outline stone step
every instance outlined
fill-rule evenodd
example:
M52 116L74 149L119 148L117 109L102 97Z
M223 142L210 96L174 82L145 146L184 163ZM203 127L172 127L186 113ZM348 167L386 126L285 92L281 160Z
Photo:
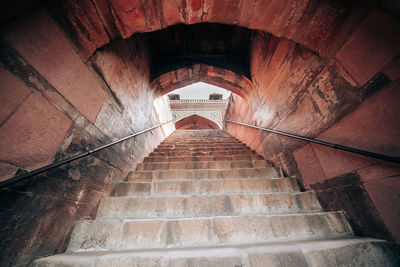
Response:
M242 146L231 146L233 147L226 146L227 147L223 146L219 147L208 147L188 148L181 147L173 148L158 148L154 149L154 152L181 152L185 151L196 152L218 151L238 151L238 152L242 151L246 151L250 150L249 148Z
M128 219L120 220L85 220L76 222L71 235L67 251L120 250L153 248L168 248L195 247L219 245L230 245L244 243L279 242L302 240L311 240L349 237L353 235L351 228L342 212L327 212L323 213L313 213L278 215L223 216L217 217L180 219L150 219L132 220Z
M148 155L151 157L158 156L165 156L169 157L174 156L182 156L187 157L187 156L191 157L196 156L228 156L249 155L257 155L254 151L250 150L232 151L227 151L223 150L225 151L183 151L179 152L175 151L159 152L152 152Z
M249 161L258 160L263 160L263 157L258 155L240 155L238 156L204 156L182 157L179 156L175 157L167 157L163 156L153 157L147 157L144 159L144 163L155 162L189 162L210 161L238 161L245 160Z
M174 144L194 144L192 145L201 144L206 144L211 143L215 144L232 143L242 143L241 141L235 138L228 138L224 137L226 138L206 138L200 139L202 138L194 139L181 139L183 138L169 139L169 138L160 143L163 144L167 144L165 145Z
M257 178L249 179L233 179L227 180L223 179L205 180L170 181L162 181L131 183L118 183L115 193L115 196L155 196L178 195L184 194L187 195L201 195L212 194L216 195L221 194L244 193L260 193L283 192L299 192L299 186L296 179L292 178L275 178L271 179L267 178Z
M185 142L181 141L169 142L162 142L158 145L165 146L192 146L194 147L211 146L217 145L222 146L237 145L241 145L245 146L246 145L241 142L236 140L218 141L219 142L211 141L204 141L204 140L199 143L200 142Z
M163 143L166 142L190 142L194 143L203 142L216 142L235 141L239 141L238 139L232 136L210 136L204 137L200 136L196 137L183 137L170 135L167 139L163 141Z
M147 163L139 163L137 166L137 170L140 171L165 170L171 170L182 169L180 170L187 169L185 170L194 169L225 169L248 168L252 168L269 167L272 165L264 160L257 160L253 161L212 161L206 162L208 161L188 162L169 162Z
M280 177L279 171L273 167L264 167L260 168L248 168L226 169L206 169L184 170L141 171L131 172L128 176L128 182L149 182L159 180L177 180L194 179L192 180L208 178L206 179L222 178L226 179L237 178L258 178L262 177L267 178L276 178Z
M222 147L231 146L244 147L248 147L244 144L239 142L205 142L188 144L176 142L174 143L168 143L170 144L159 143L161 144L157 147L160 148L169 148L182 147L186 148L187 147L191 148L210 147Z
M71 252L48 257L37 260L33 263L32 267L77 266L118 266L122 267L127 266L137 267L141 266L152 267L165 267L188 266L206 267L207 266L230 267L238 266L243 267L306 267L335 266L355 266L374 267L379 266L394 267L400 264L393 253L391 245L385 241L367 238L351 238L347 239L302 241L279 243L247 244L236 245L228 247L189 248L133 251L81 252Z
M97 214L97 219L132 219L155 218L187 218L219 216L232 216L258 214L278 214L295 213L320 212L321 208L314 192L294 193L239 194L204 196L198 196L188 195L165 197L106 197L101 199Z

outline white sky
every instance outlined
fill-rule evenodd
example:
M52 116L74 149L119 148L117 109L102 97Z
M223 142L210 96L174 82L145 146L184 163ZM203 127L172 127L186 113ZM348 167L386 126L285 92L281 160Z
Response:
M170 93L167 94L178 94L180 95L180 99L209 99L209 95L213 93L223 94L223 99L227 99L230 95L231 92L224 89L223 88L208 84L200 82L199 83L195 83L170 92Z

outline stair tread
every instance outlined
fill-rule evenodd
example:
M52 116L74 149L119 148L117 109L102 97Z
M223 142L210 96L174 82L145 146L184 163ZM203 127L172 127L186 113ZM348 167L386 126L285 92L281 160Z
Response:
M182 169L182 171L190 172L203 171L201 170L214 171L225 171L228 169L218 168L213 169L205 168L203 169ZM134 172L140 173L159 172L173 172L178 170L180 169L169 169L165 170L139 170ZM242 168L234 168L237 169L246 169L250 170L255 169L260 171L264 170L277 169L274 167L246 167Z
M304 213L321 212L321 207L314 192L289 193L269 193L247 194L204 195L185 195L169 196L117 197L111 197L103 198L100 203L97 214L97 218L171 218L194 217L209 217L221 215L228 216L263 214L283 214Z
M179 221L200 220L204 219L209 220L223 218L233 218L256 217L289 217L308 216L312 215L315 216L320 215L341 214L345 214L341 211L329 211L327 212L319 211L317 212L301 212L297 213L279 214L269 214L261 213L257 214L241 215L223 215L211 216L205 217L207 216L194 217L172 218L139 218L131 219L105 218L101 218L93 220L80 220L77 222L99 222L104 221L113 222L111 221L120 222L125 222L135 221L139 222L144 221Z
M117 251L99 251L69 252L36 260L32 266L52 266L56 265L69 266L93 266L92 263L123 266L137 266L141 264L148 266L176 266L178 262L184 261L187 265L200 261L204 264L195 266L233 266L237 265L242 267L259 266L280 266L279 255L286 261L285 266L342 266L340 262L349 266L399 266L395 256L387 249L391 245L383 240L368 238L347 238L345 239L301 241L241 244L226 246L209 246L193 248L144 249ZM336 260L332 256L341 257ZM295 259L290 265L290 259Z
M231 193L211 194L207 195L199 194L191 194L169 195L164 195L156 196L152 195L146 196L112 196L102 197L105 199L125 199L123 198L130 199L145 199L158 198L162 199L169 198L175 198L179 197L183 198L200 197L207 197L209 198L227 196L247 196L272 195L302 195L310 193L312 193L315 191L307 191L305 192L245 192Z
M220 216L189 218L113 219L83 220L76 223L72 232L67 251L88 250L105 250L139 248L195 247L207 245L227 245L241 243L245 240L249 242L269 242L303 240L313 240L331 238L345 238L353 235L351 228L342 212L317 212L315 213L305 213L270 215L261 214L234 216Z

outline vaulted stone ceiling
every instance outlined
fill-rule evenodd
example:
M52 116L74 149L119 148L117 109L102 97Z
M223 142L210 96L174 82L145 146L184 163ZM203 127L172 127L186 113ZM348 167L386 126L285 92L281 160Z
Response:
M323 55L334 54L347 38L349 34L365 17L374 6L393 6L392 1L328 1L306 0L289 0L285 1L277 0L272 1L268 0L253 1L243 0L209 0L205 1L197 0L155 0L151 1L129 0L90 0L72 1L68 0L54 1L49 0L45 3L52 11L54 16L73 37L83 59L88 60L96 49L105 45L115 38L126 38L135 33L156 31L177 24L192 24L207 22L235 25L267 32L279 37L285 37L305 46Z

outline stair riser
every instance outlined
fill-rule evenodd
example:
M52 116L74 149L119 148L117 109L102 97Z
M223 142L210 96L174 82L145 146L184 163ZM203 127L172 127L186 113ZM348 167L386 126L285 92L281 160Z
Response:
M217 194L246 193L260 193L283 192L299 192L299 187L297 182L295 179L287 178L269 179L265 178L255 178L251 179L236 180L238 179L224 180L196 181L172 181L164 182L142 183L122 183L118 185L114 196L148 196L183 195L194 195Z
M67 251L125 249L191 247L218 245L230 245L240 243L270 242L313 239L338 238L352 236L352 231L343 214L338 212L312 214L269 216L265 215L236 217L224 217L172 220L111 220L81 221L77 222L73 230Z
M152 152L148 155L151 157L158 156L169 156L167 157L182 156L187 157L187 156L191 157L196 156L229 156L250 155L257 155L254 151L248 150L249 151L244 150L242 151L205 151L201 152L197 151L191 152L193 151L184 151L178 152L174 151L164 152Z
M180 148L193 148L212 147L247 147L245 144L237 142L226 142L210 143L200 142L202 143L192 144L187 144L177 143L165 144L161 143L158 147L159 148L164 148L171 149L179 147Z
M175 136L170 136L165 140L162 142L165 143L172 142L170 143L177 142L199 142L199 140L202 141L206 142L221 141L221 142L228 141L238 141L238 139L232 136L228 136L208 137L207 138L201 137L188 137L184 138Z
M256 161L233 161L201 162L183 162L161 163L139 163L137 167L137 171L144 171L163 170L186 169L188 170L193 169L224 169L247 168L251 168L268 167L271 165L264 160L258 160Z
M244 146L217 146L215 147L195 147L191 148L185 147L165 148L158 148L154 149L154 152L169 152L169 151L173 152L192 151L247 151L250 149Z
M317 212L322 210L313 191L308 193L290 194L285 193L275 194L229 195L211 196L203 196L142 198L123 198L119 197L109 198L103 198L100 203L97 215L97 219L130 219L153 218L170 218L224 216L234 216L256 214L278 214L308 212Z
M217 178L221 179L244 178L257 178L261 177L270 178L275 178L279 177L279 171L272 167L267 167L263 168L234 169L214 170L209 169L187 170L178 170L156 171L141 171L133 172L128 175L128 182L148 182L160 180L170 180L193 179L193 180L200 179L212 179Z
M227 142L225 143L220 142L216 143L208 143L196 144L192 144L188 143L188 144L183 143L179 143L165 144L162 143L157 147L162 148L174 148L178 147L191 148L213 147L229 147L233 146L238 147L247 147L246 145L238 142Z
M254 155L245 155L241 156L214 156L192 157L148 157L144 159L144 163L157 162L190 162L211 161L249 161L258 160L262 160L264 159L260 156Z
M171 144L178 143L189 143L198 144L202 142L220 143L221 142L236 142L240 143L240 142L237 138L231 137L213 137L201 138L203 137L195 138L186 138L176 137L170 136L170 137L162 142L162 144L166 144L171 143Z

